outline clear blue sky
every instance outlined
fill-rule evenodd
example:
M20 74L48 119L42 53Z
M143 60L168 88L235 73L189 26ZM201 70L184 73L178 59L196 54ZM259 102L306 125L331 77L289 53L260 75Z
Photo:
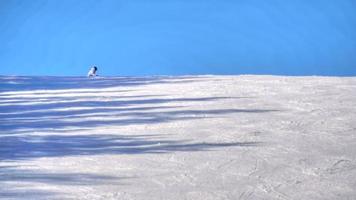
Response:
M294 75L356 75L356 0L351 0L0 0L0 75L85 75L91 65L98 65L100 74L113 76L132 75L171 75L194 74L271 74Z

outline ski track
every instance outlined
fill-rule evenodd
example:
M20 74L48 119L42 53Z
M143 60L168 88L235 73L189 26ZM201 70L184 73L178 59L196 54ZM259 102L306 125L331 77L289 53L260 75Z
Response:
M279 199L283 200L316 199L324 200L343 199L356 199L356 77L294 77L272 76L207 76L108 77L99 77L91 79L80 77L52 77L0 76L0 199L125 199L195 199L242 199Z

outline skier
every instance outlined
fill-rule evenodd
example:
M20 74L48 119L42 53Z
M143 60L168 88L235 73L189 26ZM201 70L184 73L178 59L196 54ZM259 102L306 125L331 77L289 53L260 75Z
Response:
M93 66L89 71L87 76L89 77L93 77L98 75L96 73L97 71L97 67L95 66Z

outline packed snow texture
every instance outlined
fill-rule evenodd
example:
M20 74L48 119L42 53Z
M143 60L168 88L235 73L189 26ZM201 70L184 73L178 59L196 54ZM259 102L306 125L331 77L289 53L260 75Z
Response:
M28 77L0 76L0 199L101 199L105 200L116 199L162 200L177 199L205 200L214 199L316 199L321 200L356 199L356 77L307 77L251 76L103 77L90 78L82 77Z

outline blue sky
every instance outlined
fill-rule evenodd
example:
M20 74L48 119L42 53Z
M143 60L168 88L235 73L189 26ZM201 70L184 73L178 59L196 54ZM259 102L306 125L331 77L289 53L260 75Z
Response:
M85 75L91 65L98 65L100 75L120 76L125 75L175 75L198 74L252 74L356 76L356 1L352 0L178 0L16 0L0 0L0 75Z

